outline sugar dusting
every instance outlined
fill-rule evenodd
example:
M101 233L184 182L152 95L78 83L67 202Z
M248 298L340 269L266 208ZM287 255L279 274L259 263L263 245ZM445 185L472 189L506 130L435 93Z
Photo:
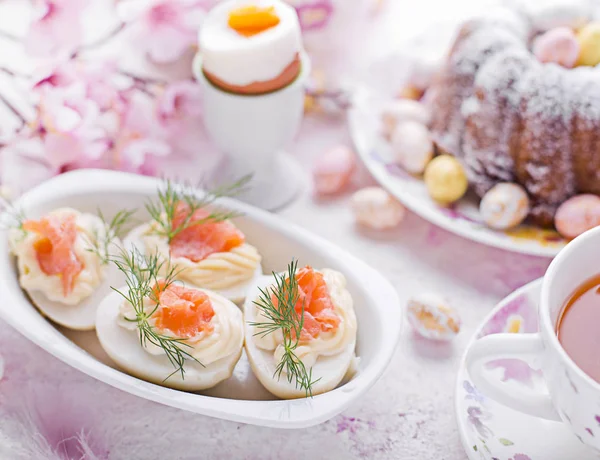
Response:
M569 197L580 192L600 193L600 140L597 134L600 127L600 77L596 68L565 69L554 64L543 64L537 61L528 49L534 31L532 18L519 9L496 8L482 17L466 23L462 28L453 46L446 64L434 84L430 103L433 110L432 133L439 147L461 159L474 189L481 196L498 182L515 181L525 187L532 201L532 217L540 224L551 225L556 208Z

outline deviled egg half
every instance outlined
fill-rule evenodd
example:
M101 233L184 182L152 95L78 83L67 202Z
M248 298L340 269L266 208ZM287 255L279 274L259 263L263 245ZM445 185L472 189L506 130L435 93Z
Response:
M195 391L209 388L230 377L242 353L244 337L243 318L239 308L223 296L179 281L138 277L124 287L106 297L97 309L96 332L102 347L118 366L133 376L161 385L182 390Z
M357 359L355 355L357 324L352 298L346 287L346 278L340 273L331 269L316 270L310 267L298 269L293 262L285 274L276 274L266 282L262 288L257 287L246 300L244 307L246 334L245 347L253 372L268 391L281 398L287 399L298 398L324 393L337 387L346 375L354 371Z
M261 257L257 249L246 242L245 236L229 219L224 219L222 214L214 213L203 208L192 210L186 202L181 201L174 204L170 218L164 210L159 217L136 228L125 238L125 245L130 249L134 248L145 254L157 253L163 261L170 260L170 264L178 270L177 278L196 286L216 292L236 303L243 302L249 290L255 283L257 278L262 275Z
M9 233L10 250L16 255L19 274L19 283L42 313L55 322L68 328L79 330L90 330L94 328L97 304L110 290L110 284L121 278L108 267L108 254L104 253L111 244L120 244L107 233L107 226L101 218L93 214L83 213L71 208L60 208L50 212L38 220L23 220L19 228L12 228Z

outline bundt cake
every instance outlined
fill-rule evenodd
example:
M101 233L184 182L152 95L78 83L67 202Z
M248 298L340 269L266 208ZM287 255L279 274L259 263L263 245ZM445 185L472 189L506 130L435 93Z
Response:
M462 162L472 188L481 197L498 182L513 182L522 185L528 193L531 204L530 218L537 224L551 226L558 206L574 194L585 193L600 194L600 69L596 67L565 68L553 63L542 63L530 52L532 40L538 31L530 14L516 9L503 11L472 20L462 26L445 63L429 89L428 99L432 110L431 130L434 141L440 150L456 157Z

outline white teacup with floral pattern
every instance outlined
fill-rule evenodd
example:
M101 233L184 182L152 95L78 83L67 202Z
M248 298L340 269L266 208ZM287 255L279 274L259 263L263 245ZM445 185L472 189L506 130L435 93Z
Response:
M572 360L561 346L556 333L556 326L563 306L571 294L583 283L600 272L600 228L595 228L572 241L555 258L544 276L538 313L540 333L526 334L495 334L478 339L467 352L466 364L473 383L481 392L507 406L530 415L552 420L563 421L583 443L600 450L600 384L583 372ZM486 368L485 363L501 359L519 359L527 362L531 368L542 370L548 393L540 394L503 383L499 375ZM591 354L600 350L590 350Z

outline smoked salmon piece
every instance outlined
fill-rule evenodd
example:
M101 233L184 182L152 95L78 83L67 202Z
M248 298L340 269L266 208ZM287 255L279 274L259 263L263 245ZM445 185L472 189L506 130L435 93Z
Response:
M203 209L198 209L193 214L191 219L186 228L172 238L170 244L171 257L183 257L195 262L199 262L214 253L226 252L245 243L245 235L228 221L214 222L209 221L198 223L205 219L209 216L209 212ZM185 221L190 214L190 210L186 203L178 203L173 221L173 229L179 228Z
M299 339L306 341L318 337L321 332L333 331L337 328L340 322L340 317L334 312L334 306L322 273L317 272L312 268L308 266L297 271L295 276L298 284L298 300L294 308L299 315L302 311L304 305L303 328ZM275 306L277 304L277 300L273 295L272 300Z
M74 246L78 233L76 222L76 216L70 215L61 218L51 215L37 220L26 220L23 225L24 230L35 233L39 236L34 245L39 266L46 275L61 277L64 297L72 292L76 278L84 267L74 251Z
M212 332L213 328L211 321L215 313L208 295L203 292L196 289L192 289L176 284L171 283L165 290L163 285L155 286L155 294L158 300L159 306L152 316L155 320L155 324L157 328L171 331L175 336L183 338L190 338L195 336L202 331Z

